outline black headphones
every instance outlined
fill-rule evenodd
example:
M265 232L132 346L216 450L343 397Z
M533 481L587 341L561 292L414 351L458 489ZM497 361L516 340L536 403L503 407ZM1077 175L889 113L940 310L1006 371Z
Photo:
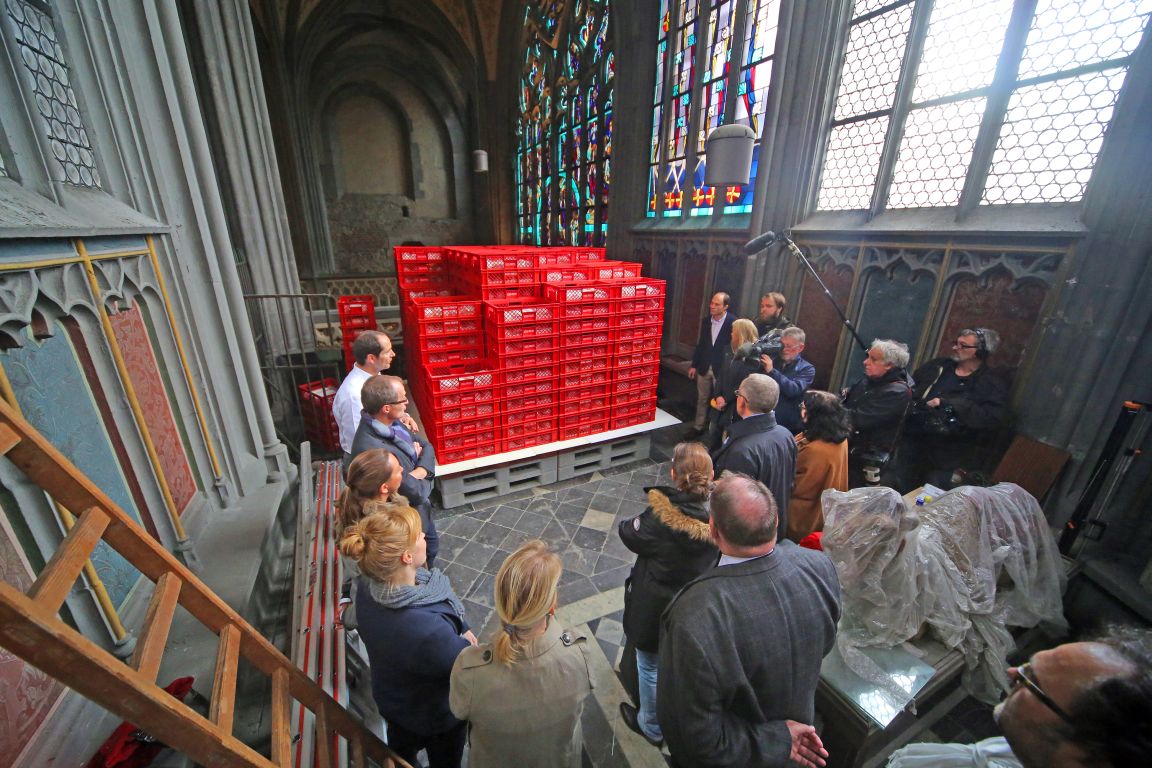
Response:
M988 347L986 336L986 329L982 328L977 328L972 330L977 339L976 357L982 361L986 359L990 353Z

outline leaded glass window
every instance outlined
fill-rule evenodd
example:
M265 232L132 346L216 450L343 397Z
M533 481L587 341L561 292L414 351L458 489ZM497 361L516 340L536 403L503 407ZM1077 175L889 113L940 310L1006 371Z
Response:
M780 11L780 0L662 0L657 45L657 74L653 111L647 216L654 217L706 216L750 212L759 156L759 137L762 132ZM712 129L729 122L750 125L758 136L754 150L752 174L748 184L717 189L703 185L707 164L705 142Z
M602 245L606 236L611 169L614 59L610 29L608 0L530 0L525 11L524 53L519 102L519 142L516 164L520 241L527 244Z
M32 84L35 107L51 152L49 161L53 176L58 181L80 187L101 188L101 180L89 134L82 119L78 102L72 86L65 53L56 35L53 19L42 10L23 0L11 0L7 5L7 13L13 25L15 39L20 58Z
M1083 197L1132 58L1152 12L1152 0L897 0L861 0L855 4L842 64L838 94L823 162L817 207L824 211L954 207L969 210L979 205L1077 202Z

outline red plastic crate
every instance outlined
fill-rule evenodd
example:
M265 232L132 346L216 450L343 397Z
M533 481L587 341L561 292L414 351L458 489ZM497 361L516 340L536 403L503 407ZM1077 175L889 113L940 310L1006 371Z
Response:
M652 336L654 337L621 340L614 342L614 346L615 352L619 355L626 355L636 352L654 352L658 353L660 349L660 336Z
M554 394L546 396L537 396L535 404L527 403L523 400L511 399L504 401L505 407L503 419L505 427L520 426L526 425L530 428L536 422L546 419L554 418L557 414L557 407Z
M587 410L599 408L608 409L611 405L611 385L606 383L582 387L568 387L561 389L558 395L561 410L574 406L579 406Z
M588 317L567 318L561 319L558 324L558 329L562 338L571 334L610 329L613 325L613 317L607 313L591 313Z
M638 263L621 261L585 261L578 264L577 268L587 273L586 279L597 281L607 281L626 280L641 277L642 266Z
M463 272L458 275L464 281L476 287L483 288L489 287L531 285L537 282L537 273L535 269L497 269Z
M501 416L493 416L481 418L473 418L451 421L431 421L425 425L429 435L435 437L434 444L443 444L449 438L460 438L476 434L483 436L499 432L501 425Z
M432 364L418 367L416 379L424 389L434 407L444 407L450 404L489 401L495 399L496 385L498 378L497 372L484 365L452 364Z
M549 429L532 433L517 435L506 436L502 442L502 448L503 452L508 452L536 446L556 441L556 429L553 424Z
M340 318L340 325L342 333L354 337L360 331L370 329L375 329L377 326L375 317L373 316L346 316Z
M337 303L338 314L342 320L346 317L351 317L355 316L362 317L366 316L373 317L375 312L373 296L367 295L348 295L339 297L338 296Z
M484 316L489 327L507 328L511 326L536 325L553 321L555 317L555 304L538 300L512 298L514 299L494 300L484 302Z
M470 333L479 333L483 326L480 318L467 318L463 319L447 319L418 321L416 330L418 333L432 335Z
M554 397L558 389L557 380L553 377L524 380L515 382L505 382L499 385L501 398L506 402L511 403L545 396Z
M611 368L607 354L587 359L570 361L563 361L559 364L557 374L563 383L566 377L595 372L609 372Z
M443 263L445 259L444 248L440 246L393 246L393 254L398 274L414 264Z
M650 422L655 418L656 400L654 395L641 401L626 404L616 403L611 410L610 423L611 430Z
M437 437L433 440L433 444L436 449L438 463L448 463L466 460L494 454L500 450L501 442L499 426L489 430L451 436Z
M499 371L501 381L506 384L518 384L533 381L550 380L556 377L556 369L554 364L548 364L537 367L513 368Z
M645 365L659 366L659 352L658 347L654 351L650 349L618 354L614 356L614 365L619 368L628 368Z
M526 354L526 353L555 350L557 343L557 337L553 335L542 336L523 339L513 339L501 341L495 339L491 336L487 336L486 346L490 356L494 357Z
M454 349L440 352L432 351L420 352L420 359L427 364L464 363L478 363L486 358L479 349Z
M480 301L467 297L452 297L414 298L410 303L410 310L417 321L443 320L448 319L458 320L481 317L481 305Z
M618 323L613 333L615 342L646 340L654 339L658 345L662 336L662 326L661 322L651 323L643 323L632 320L633 316L621 316L617 318Z
M537 284L493 286L480 286L470 283L465 283L464 286L470 295L474 295L485 301L512 299L529 299L537 297Z
M563 347L598 347L602 350L607 351L611 349L612 335L608 329L601 328L589 331L573 332L566 333L563 337Z
M612 298L609 286L597 284L592 285L582 284L556 283L547 283L542 286L542 293L545 298L554 302L566 304L573 303L606 302Z
M561 415L557 436L557 440L566 440L606 431L608 427L608 418L602 414L576 413L578 414Z
M339 452L341 448L339 441L339 431L331 410L333 400L338 389L338 383L333 377L306 383L298 386L299 399L304 422L307 439L326 452Z
M639 279L626 279L611 283L611 289L613 297L619 299L650 298L655 297L664 298L666 289L666 281L652 278L643 278Z
M437 335L420 333L411 339L418 352L423 353L438 351L461 350L482 350L484 346L484 336L479 333L455 334L445 334Z
M612 378L612 371L607 368L599 370L569 372L558 379L561 392L575 388L606 384L610 383Z
M659 378L659 366L654 367L646 365L628 368L619 368L615 370L612 383L614 394L626 391L630 391L642 388L655 391Z
M560 353L560 361L565 362L570 362L589 361L602 358L607 360L609 356L609 347L605 344L595 344L590 346L567 346L562 349Z
M517 369L530 368L534 369L551 368L559 359L559 353L552 349L547 349L518 354L499 354L491 358L498 369L507 372Z

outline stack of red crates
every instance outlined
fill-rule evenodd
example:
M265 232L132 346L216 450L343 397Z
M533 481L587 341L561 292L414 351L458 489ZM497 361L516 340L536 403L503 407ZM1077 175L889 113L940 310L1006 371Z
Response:
M333 377L299 385L299 396L302 416L307 439L324 452L337 453L341 451L339 440L339 430L332 412L332 403L338 388L338 382Z
M576 247L477 246L471 247L399 247L395 249L411 391L440 462L447 463L569 439L650 421L654 415L665 283L640 277L640 264L604 260L604 249Z
M365 330L377 328L373 296L367 295L346 295L338 298L337 305L342 337L346 371L350 370L355 361L351 348L354 340L358 334Z

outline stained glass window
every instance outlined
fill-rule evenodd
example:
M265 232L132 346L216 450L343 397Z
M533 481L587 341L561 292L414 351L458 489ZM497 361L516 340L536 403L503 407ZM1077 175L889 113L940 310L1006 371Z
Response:
M781 0L663 0L660 9L660 28L657 41L657 74L653 112L647 216L654 217L704 216L750 212L759 153L758 141L754 150L753 169L749 184L718 189L704 185L707 162L705 144L707 136L721 124L736 123L752 126L758 138L762 132Z
M1131 60L1152 12L1152 0L1102 0L1087 5L1079 0L872 0L856 2L843 61L834 117L827 144L817 204L820 210L872 210L1033 203L1069 203L1082 199Z
M609 26L609 0L530 0L525 11L523 64L520 87L519 143L516 162L520 241L527 244L602 245L606 236L612 143L612 92L615 63Z

